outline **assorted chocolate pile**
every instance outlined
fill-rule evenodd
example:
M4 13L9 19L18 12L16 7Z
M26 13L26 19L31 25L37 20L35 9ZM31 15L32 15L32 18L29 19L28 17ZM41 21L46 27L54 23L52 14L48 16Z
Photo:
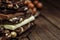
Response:
M0 0L0 34L2 37L6 37L6 39L12 38L16 38L18 36L22 34L20 33L22 33L28 29L33 25L34 25L35 16L36 18L39 14L40 13L36 11L39 9L40 11L42 7L42 4L37 0L32 0L34 1L30 0ZM3 38L1 39L3 40Z

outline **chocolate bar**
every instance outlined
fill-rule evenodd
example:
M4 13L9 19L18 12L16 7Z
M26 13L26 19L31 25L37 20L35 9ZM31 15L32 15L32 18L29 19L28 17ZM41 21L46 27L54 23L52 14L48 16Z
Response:
M40 5L43 5L38 2L35 2L38 0L34 0L34 2L30 0L0 0L0 35L1 33L2 37L5 37L6 40L9 39L10 40L10 38L16 38L17 37L27 30L34 25L34 21L39 14L40 12L37 11L37 9L38 8L42 8L42 6ZM4 40L3 38L1 39ZM32 2L33 2L33 3L32 4ZM36 5L37 4L39 5ZM39 6L40 7L38 7L38 6ZM37 7L37 8L36 8L36 7Z

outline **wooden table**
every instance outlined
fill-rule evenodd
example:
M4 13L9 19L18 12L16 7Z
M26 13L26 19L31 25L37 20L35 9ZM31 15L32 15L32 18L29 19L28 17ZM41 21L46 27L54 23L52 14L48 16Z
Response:
M50 5L50 6L48 4L44 6L43 10L41 12L40 16L36 19L35 23L36 25L25 32L18 38L19 40L60 40L60 13L59 10L58 10ZM47 6L48 5L48 6Z

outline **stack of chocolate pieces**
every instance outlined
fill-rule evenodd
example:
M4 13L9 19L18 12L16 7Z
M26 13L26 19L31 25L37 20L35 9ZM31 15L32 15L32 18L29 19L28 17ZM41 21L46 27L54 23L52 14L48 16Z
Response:
M22 33L31 27L31 26L35 24L33 23L35 19L35 17L37 17L39 15L39 12L37 12L37 8L41 9L42 8L42 4L40 2L38 2L38 0L35 0L33 1L33 4L31 0L0 0L0 34L3 37L3 36L6 37L6 39L9 39L9 38L16 38L17 36L21 35L21 33ZM36 7L38 7L36 8ZM3 39L2 40L3 40Z

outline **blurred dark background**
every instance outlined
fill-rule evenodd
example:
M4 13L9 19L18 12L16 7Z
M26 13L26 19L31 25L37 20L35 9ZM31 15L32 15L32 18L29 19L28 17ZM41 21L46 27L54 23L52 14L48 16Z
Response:
M51 6L55 8L60 9L60 0L39 0L46 6Z
M42 2L43 6L42 13L40 14L46 14L54 16L60 18L60 0L40 0L38 1Z

